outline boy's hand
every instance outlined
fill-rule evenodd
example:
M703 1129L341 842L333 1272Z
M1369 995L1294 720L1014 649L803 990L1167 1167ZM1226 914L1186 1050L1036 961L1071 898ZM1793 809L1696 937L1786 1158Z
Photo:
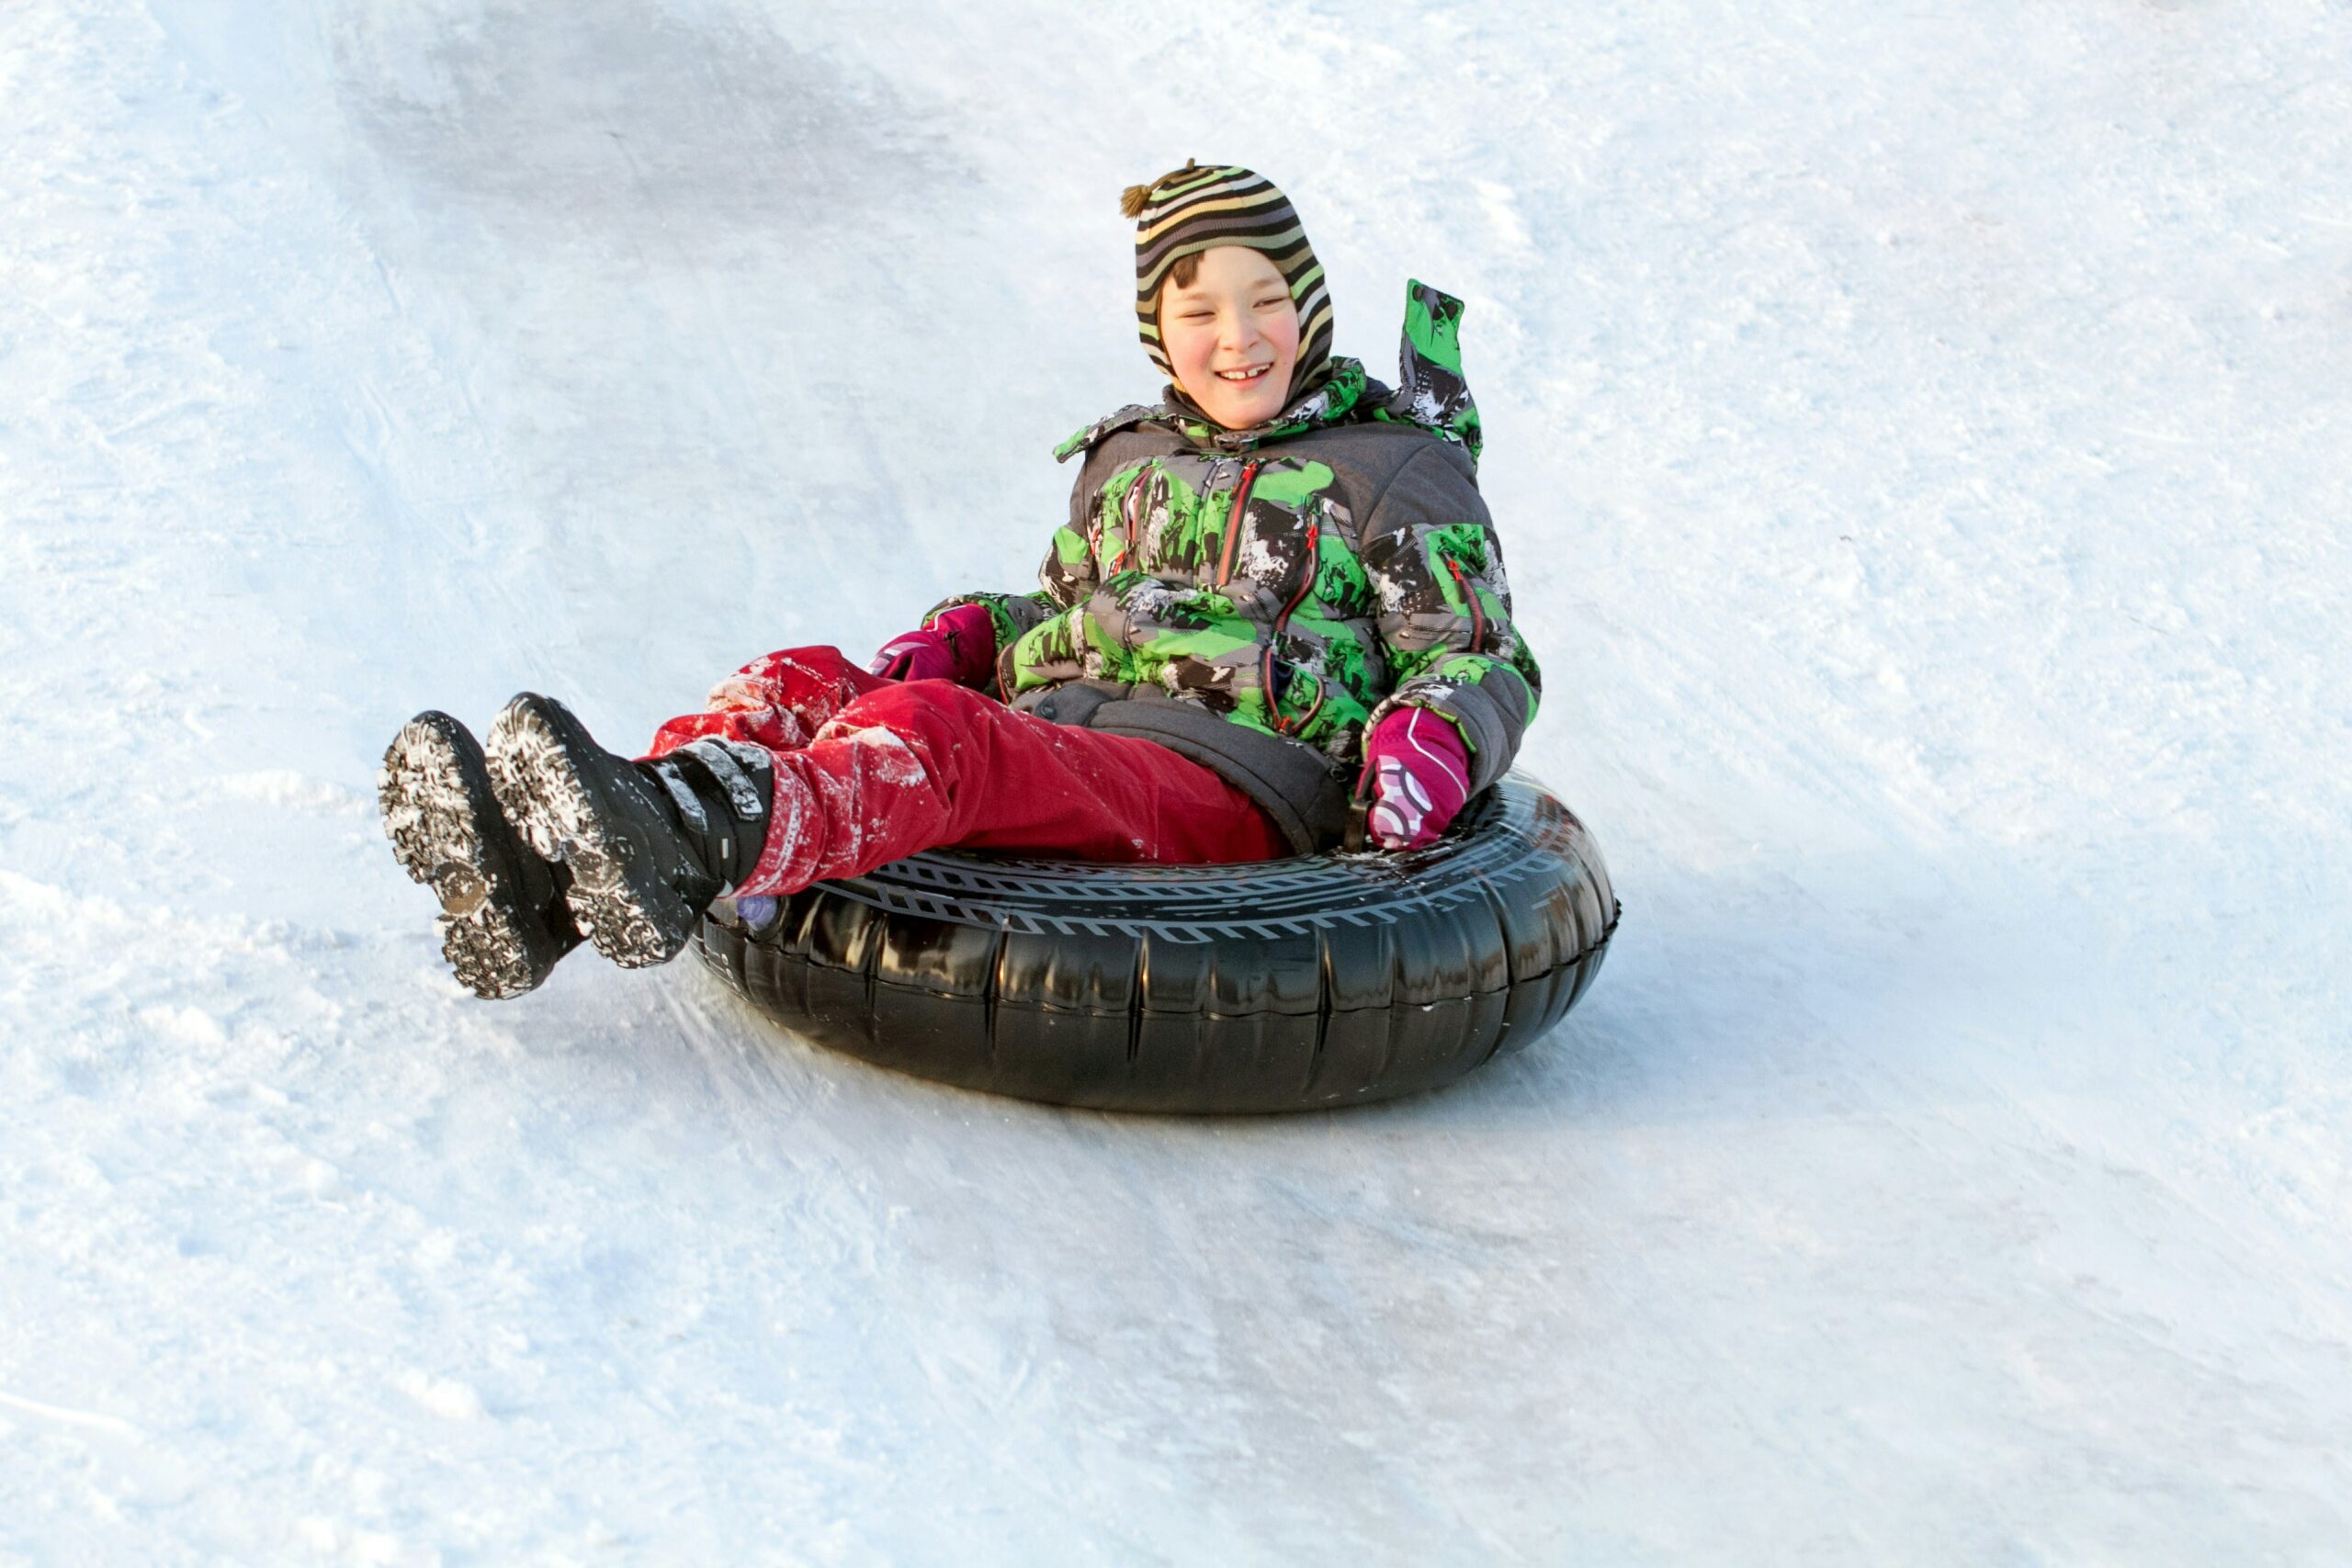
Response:
M926 628L904 635L886 644L867 667L872 674L894 680L954 679L955 660L941 633Z
M927 626L887 642L868 666L870 673L895 680L946 679L975 687L985 683L995 665L995 633L991 617L984 607L967 604L944 611Z
M1371 805L1365 825L1369 838L1383 849L1399 851L1422 848L1437 840L1468 799L1469 749L1454 725L1423 707L1394 709L1376 725L1364 742L1364 774L1371 784Z

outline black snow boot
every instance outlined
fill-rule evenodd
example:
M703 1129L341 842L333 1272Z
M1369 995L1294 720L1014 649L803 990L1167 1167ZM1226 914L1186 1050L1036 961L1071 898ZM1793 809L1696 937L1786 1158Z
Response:
M583 940L564 898L570 873L537 855L502 815L481 744L456 718L428 710L404 725L386 752L379 777L380 812L398 861L415 882L430 886L440 901L443 950L461 982L485 999L516 997L540 985L559 959Z
M683 949L709 903L750 874L764 845L773 784L773 763L757 747L708 739L652 762L637 762L604 750L568 709L553 699L526 692L513 699L492 724L487 745L492 784L510 818L540 853L567 866L572 879L567 897L578 922L602 954L626 968L666 963Z

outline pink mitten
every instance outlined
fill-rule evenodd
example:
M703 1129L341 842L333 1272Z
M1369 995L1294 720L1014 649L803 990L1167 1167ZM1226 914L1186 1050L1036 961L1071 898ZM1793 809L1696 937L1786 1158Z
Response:
M1365 770L1372 785L1372 802L1366 823L1368 834L1381 848L1393 851L1418 849L1435 841L1468 799L1469 750L1453 724L1421 707L1392 709L1374 728L1364 742Z
M896 680L947 679L975 688L988 683L995 669L996 639L992 617L983 605L963 604L940 614L925 627L893 639L882 648L868 667L871 673Z

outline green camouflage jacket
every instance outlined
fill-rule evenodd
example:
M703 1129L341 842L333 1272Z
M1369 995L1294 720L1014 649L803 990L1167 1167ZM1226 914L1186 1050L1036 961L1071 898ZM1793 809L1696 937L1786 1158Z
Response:
M1539 668L1514 629L1500 547L1475 482L1479 419L1459 367L1460 301L1417 281L1409 283L1398 389L1368 378L1360 361L1335 358L1332 377L1262 427L1229 432L1173 403L1129 406L1080 431L1056 448L1059 459L1083 455L1068 522L1056 532L1034 593L959 595L933 607L925 622L957 604L985 604L996 624L998 696L1048 719L1145 736L1215 768L1266 807L1302 853L1331 846L1342 832L1365 728L1393 706L1415 705L1452 719L1472 749L1474 793L1507 770L1540 695Z

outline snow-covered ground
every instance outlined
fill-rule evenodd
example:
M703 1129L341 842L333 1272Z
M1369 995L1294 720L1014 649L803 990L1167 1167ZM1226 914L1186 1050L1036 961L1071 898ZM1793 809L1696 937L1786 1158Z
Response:
M662 0L22 0L0 9L0 1562L2330 1562L2352 1558L2352 15L2335 0L1958 6L1339 0L1242 8ZM1251 164L1293 191L1334 280L1340 346L1388 375L1406 276L1457 292L1489 444L1483 477L1549 688L1526 761L1594 825L1628 910L1600 985L1553 1038L1440 1096L1327 1118L1204 1123L1054 1112L905 1080L778 1037L692 964L647 977L577 956L534 997L490 1006L458 992L372 814L373 765L396 725L426 705L481 722L516 688L556 692L616 739L644 733L745 655L808 640L865 651L950 589L1024 585L1067 496L1056 440L1156 385L1132 333L1130 234L1116 193L1189 156Z

